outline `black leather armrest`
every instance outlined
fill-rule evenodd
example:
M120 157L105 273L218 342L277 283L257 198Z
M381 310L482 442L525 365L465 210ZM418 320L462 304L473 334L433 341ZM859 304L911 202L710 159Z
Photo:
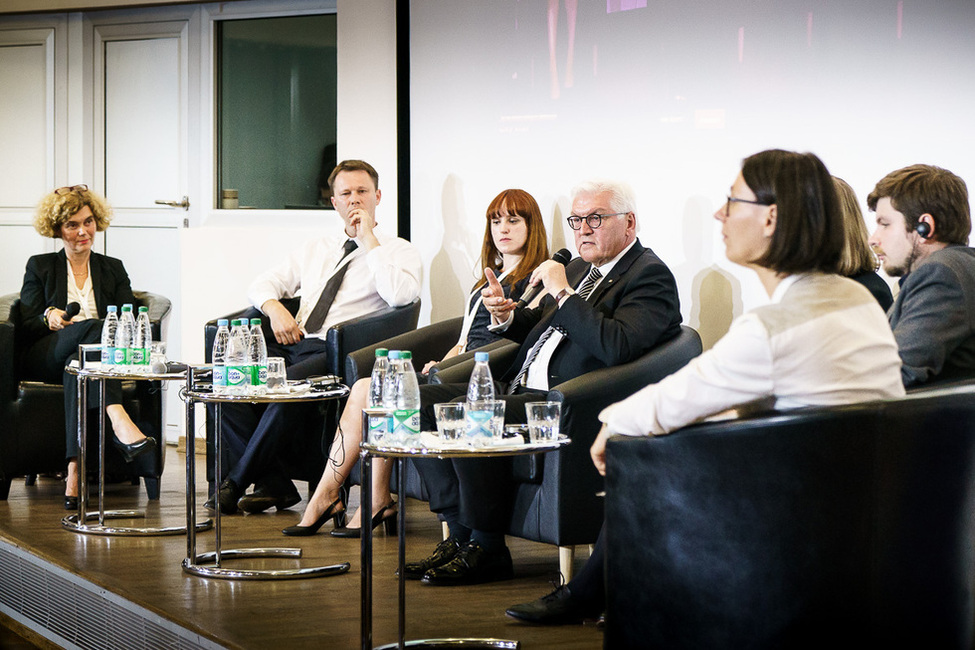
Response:
M455 365L471 360L476 352L487 352L490 354L511 344L512 341L505 339L500 339L492 342L479 348L467 351L443 361L434 366L430 373L434 375ZM495 370L492 365L492 372Z
M691 327L683 326L678 336L658 346L643 356L629 363L618 366L596 370L558 385L552 389L564 398L599 409L621 400L650 384L655 383L686 365L689 359L700 354L702 347L699 335Z
M462 383L468 381L474 365L473 356L473 351L460 356L465 358L444 367L438 366L435 373L431 376L431 383ZM493 377L497 379L509 368L518 354L520 344L505 340L491 350L489 362ZM491 348L493 344L478 349L483 350Z
M152 326L153 340L162 340L162 325L164 320L169 314L171 310L172 304L170 300L162 295L144 291L133 291L133 295L140 305L148 308L148 313Z
M329 360L330 373L344 377L346 355L351 352L373 344L378 341L415 329L419 318L420 300L416 299L409 304L399 307L387 307L330 327L326 334L326 343Z
M10 294L0 297L0 416L5 416L6 405L16 398L16 363L15 352L16 348L15 341L15 323L10 319L11 312L18 302L19 294Z
M463 318L457 317L400 334L354 350L347 355L345 369L345 377L350 386L358 379L369 375L374 364L375 350L381 347L393 350L408 350L412 352L414 368L418 371L430 360L439 359L455 344L462 326Z

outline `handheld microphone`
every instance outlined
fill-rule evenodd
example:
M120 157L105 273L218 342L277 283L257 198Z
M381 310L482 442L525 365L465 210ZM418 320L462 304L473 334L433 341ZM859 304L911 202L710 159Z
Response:
M81 307L78 302L72 302L67 304L65 311L64 320L67 321L71 320L73 317L80 313Z
M515 307L521 307L531 302L538 293L544 289L542 281L533 286L529 286L518 300ZM567 265L571 259L571 252L567 249L563 248L555 253L551 259L563 265Z

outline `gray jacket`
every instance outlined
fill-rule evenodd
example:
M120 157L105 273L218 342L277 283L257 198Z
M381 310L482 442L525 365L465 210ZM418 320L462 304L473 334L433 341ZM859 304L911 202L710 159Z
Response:
M951 245L931 255L900 281L900 291L888 313L888 318L896 339L902 362L902 378L906 387L937 380L946 380L975 376L975 249L960 245Z

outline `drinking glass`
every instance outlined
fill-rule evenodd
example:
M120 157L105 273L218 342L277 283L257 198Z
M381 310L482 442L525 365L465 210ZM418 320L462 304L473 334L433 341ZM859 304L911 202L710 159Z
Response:
M158 374L163 374L167 372L166 342L160 341L152 341L150 351L150 361L149 368L150 372Z
M434 404L438 433L441 441L448 443L456 442L462 439L466 428L465 413L465 406L463 402L453 402L449 403Z
M267 361L268 363L266 390L270 393L284 393L288 391L286 377L285 360L281 357L268 357Z
M465 404L466 437L468 444L474 446L483 446L502 442L503 436L505 402L501 400L486 400Z
M556 401L548 401L544 402L532 402L526 403L526 411L528 422L530 439L532 443L540 443L555 441L558 437L559 433L560 411L561 403Z

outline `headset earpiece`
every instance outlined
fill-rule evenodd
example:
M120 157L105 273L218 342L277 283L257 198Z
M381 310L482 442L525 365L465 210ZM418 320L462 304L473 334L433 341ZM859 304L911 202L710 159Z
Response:
M931 227L929 223L923 222L919 222L916 227L916 231L919 236L926 239L931 235Z

